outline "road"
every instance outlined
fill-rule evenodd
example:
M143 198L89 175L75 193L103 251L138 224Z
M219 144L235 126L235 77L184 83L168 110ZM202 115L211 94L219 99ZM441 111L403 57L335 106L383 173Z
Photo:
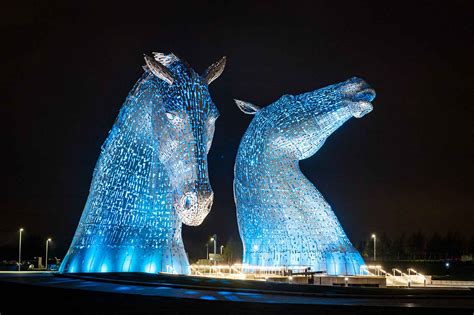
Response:
M90 311L92 307L104 308L117 306L126 311L130 307L135 310L155 310L160 309L177 311L196 310L203 308L209 311L217 311L217 307L229 313L233 311L240 313L257 312L264 310L287 313L288 309L305 312L312 310L318 310L322 313L328 312L333 314L338 312L345 313L349 308L352 313L358 313L365 314L382 312L386 314L407 312L432 314L437 313L443 314L464 313L473 315L474 309L474 299L464 296L451 296L446 298L434 297L419 297L409 294L398 297L354 296L304 294L270 292L264 290L258 291L241 288L235 288L223 289L219 286L212 288L198 284L181 286L173 283L142 284L128 281L110 282L99 280L88 280L55 276L51 273L41 272L5 272L0 274L0 288L2 292L0 306L0 314L3 308L13 310L14 306L25 307L30 305L22 303L18 305L9 297L21 295L33 297L37 300L55 304L54 299L56 297L63 300L57 302L71 301L69 306L78 311Z

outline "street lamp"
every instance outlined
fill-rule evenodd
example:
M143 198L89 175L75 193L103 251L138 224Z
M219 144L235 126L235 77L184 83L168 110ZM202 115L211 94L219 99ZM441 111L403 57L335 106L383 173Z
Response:
M372 234L372 238L374 239L374 261L376 261L376 235L374 234Z
M217 237L215 233L211 238L210 240L214 242L214 256L216 253L216 245Z
M211 237L210 241L213 241L214 243L214 264L216 264L216 247L217 235L215 234Z
M51 238L48 238L46 241L46 246L45 261L45 268L47 271L48 267L48 245L50 241L51 243Z
M209 260L209 252L208 243L206 243L205 247L206 245L206 259Z
M21 265L21 246L22 236L22 232L25 230L22 228L20 228L19 233L19 252L18 267L18 271L20 271Z
M223 253L223 251L224 245L221 245L220 248L220 255L224 254Z

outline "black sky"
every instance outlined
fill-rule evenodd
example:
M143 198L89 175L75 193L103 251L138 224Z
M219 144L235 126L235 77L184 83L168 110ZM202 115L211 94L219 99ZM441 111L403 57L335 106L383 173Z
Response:
M215 193L213 209L202 225L195 228L184 228L185 243L189 252L201 251L208 236L216 233L221 240L238 237L232 190L233 166L239 141L251 119L236 108L231 99L238 98L265 106L287 93L296 94L316 89L357 76L364 78L377 92L373 112L361 119L352 119L332 135L316 155L300 164L302 169L330 203L352 241L356 241L374 232L392 235L420 230L429 233L453 230L470 233L474 225L472 183L473 131L473 66L472 1L371 2L333 1L277 4L273 2L237 2L239 6L218 1L206 4L200 1L195 4L127 1L123 6L114 1L108 4L36 1L14 6L6 5L1 9L2 59L2 175L0 230L0 247L16 244L18 227L23 226L28 234L55 239L57 255L62 255L71 240L87 197L93 169L104 141L128 92L142 73L142 53L173 52L186 59L198 73L225 54L228 62L223 75L211 85L210 92L221 114L209 158L210 179Z

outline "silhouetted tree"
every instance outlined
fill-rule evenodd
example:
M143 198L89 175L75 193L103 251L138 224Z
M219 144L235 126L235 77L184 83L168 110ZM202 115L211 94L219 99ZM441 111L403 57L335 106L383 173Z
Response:
M394 256L393 257L397 260L405 259L406 257L406 237L405 233L402 233L401 235L394 240L393 245Z
M437 233L434 233L431 237L427 242L427 258L430 259L440 259L442 254L442 240L441 236Z
M360 240L356 245L356 247L357 249L364 259L368 259L369 257L369 240L365 239L364 240Z
M237 261L241 261L242 253L242 246L232 237L230 237L224 247L223 252L224 259L226 263L231 264L235 263Z
M468 239L458 232L450 231L443 235L435 233L428 237L420 231L410 234L407 238L406 234L402 234L392 240L388 235L384 234L377 240L377 260L384 260L427 259L433 260L446 259L458 259L463 255L474 254L474 235ZM373 243L372 239L364 239L358 243L357 248L365 259L373 257Z
M424 235L419 231L418 232L411 234L407 241L407 247L408 259L423 259L425 256L425 246L426 244Z
M385 233L383 233L380 238L380 241L378 241L377 248L377 252L378 260L388 260L392 259L394 253L393 248L393 242L389 236Z
M472 235L471 236L469 241L468 250L468 254L474 254L474 234Z

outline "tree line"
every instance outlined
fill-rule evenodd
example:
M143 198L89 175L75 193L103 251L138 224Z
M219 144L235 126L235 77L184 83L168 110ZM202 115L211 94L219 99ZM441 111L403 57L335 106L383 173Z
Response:
M469 237L457 232L448 232L443 235L436 233L427 235L419 231L411 234L402 234L393 238L384 233L377 237L376 242L376 256L377 260L458 260L464 255L474 255L474 234ZM356 247L364 258L369 259L373 258L374 248L374 241L371 237L355 243Z

